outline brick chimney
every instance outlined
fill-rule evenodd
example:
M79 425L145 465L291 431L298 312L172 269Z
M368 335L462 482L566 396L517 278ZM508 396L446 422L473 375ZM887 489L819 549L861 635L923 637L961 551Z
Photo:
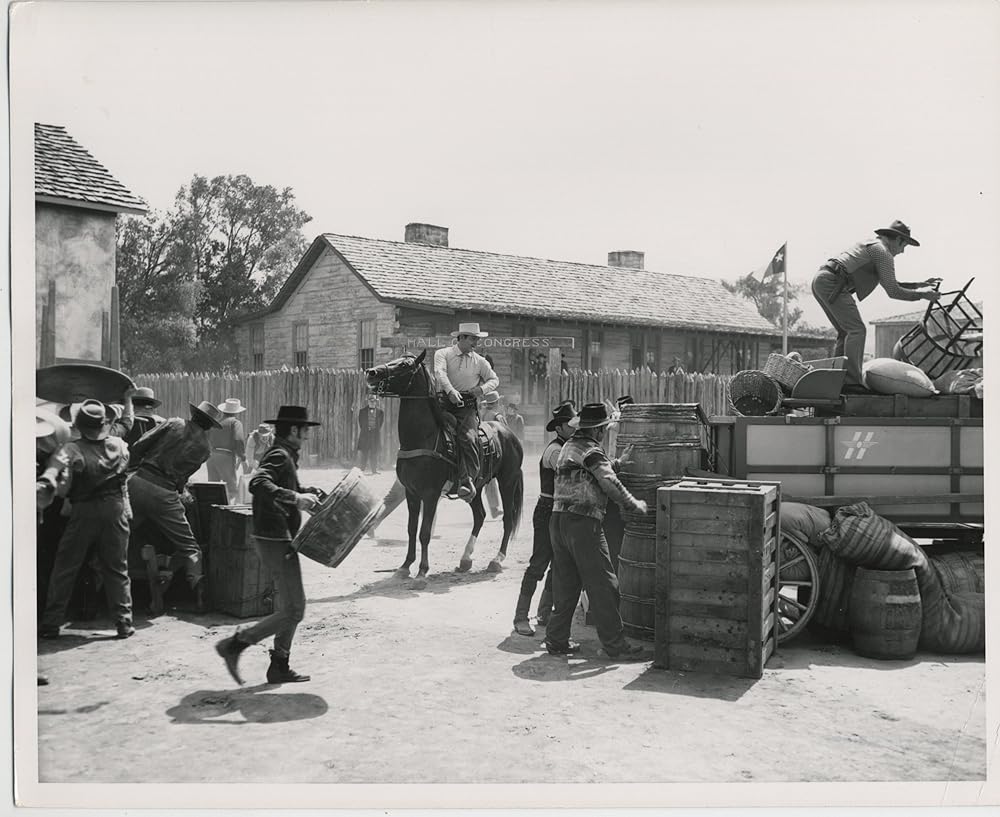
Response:
M418 243L437 246L448 247L448 228L429 224L417 223L411 223L406 225L405 230L405 242L410 243Z
M608 253L608 267L614 267L636 269L640 270L644 269L644 252L629 250L624 250L620 251L613 251Z

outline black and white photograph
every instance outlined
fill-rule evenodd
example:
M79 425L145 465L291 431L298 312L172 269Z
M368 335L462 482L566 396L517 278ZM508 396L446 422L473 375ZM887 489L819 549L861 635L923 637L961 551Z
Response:
M987 706L987 630L996 648L995 564L988 557L984 321L1000 252L1000 7L984 0L853 3L745 2L167 2L41 1L9 4L10 292L14 805L55 808L961 807L997 805L998 710ZM34 422L36 505L27 504L28 429Z

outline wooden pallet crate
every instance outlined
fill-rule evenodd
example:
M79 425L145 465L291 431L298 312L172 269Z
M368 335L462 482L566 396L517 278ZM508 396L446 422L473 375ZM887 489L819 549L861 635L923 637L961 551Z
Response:
M268 572L264 569L252 541L252 514L250 506L233 505L229 506L213 506L211 516L211 547L207 567L208 596L211 608L240 618L261 617L272 612L276 598L276 589Z
M780 483L715 479L687 479L657 491L657 559L655 593L655 666L666 669L694 671L758 678L776 646L780 521Z

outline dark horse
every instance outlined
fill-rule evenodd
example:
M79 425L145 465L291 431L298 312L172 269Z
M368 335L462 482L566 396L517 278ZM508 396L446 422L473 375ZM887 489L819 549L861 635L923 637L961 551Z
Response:
M429 570L428 548L438 503L445 485L453 477L454 463L445 448L445 425L454 423L438 402L430 376L424 363L426 350L418 356L408 355L366 371L367 382L376 392L401 398L398 422L400 450L395 471L406 492L409 544L406 559L395 574L407 578L414 561L418 523L420 527L421 558L417 579L423 579ZM475 481L476 493L470 504L473 514L473 528L456 571L463 572L471 569L473 551L486 516L481 495L483 487L496 477L499 483L503 507L503 536L499 551L487 568L494 573L501 570L509 542L519 526L523 503L522 446L512 431L504 424L490 421L482 424L495 430L501 446L500 458L483 458L480 472Z

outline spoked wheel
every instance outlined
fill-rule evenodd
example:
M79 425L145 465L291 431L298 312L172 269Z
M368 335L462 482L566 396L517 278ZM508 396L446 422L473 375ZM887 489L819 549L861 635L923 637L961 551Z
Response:
M806 626L814 613L819 599L819 574L817 562L811 551L791 538L782 537L781 565L778 580L778 604L777 643L783 643L798 635Z

